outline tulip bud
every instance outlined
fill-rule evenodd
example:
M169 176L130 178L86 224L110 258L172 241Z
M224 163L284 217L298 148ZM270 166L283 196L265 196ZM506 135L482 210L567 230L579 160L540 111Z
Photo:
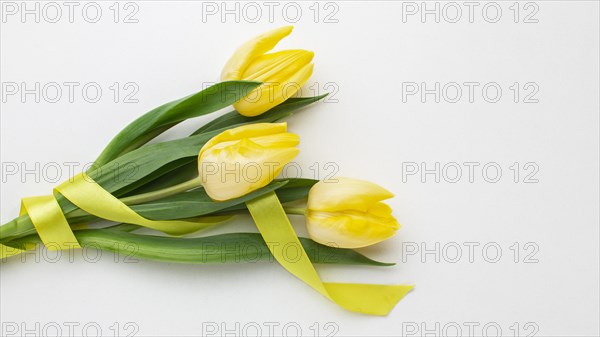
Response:
M299 136L287 132L287 123L257 123L230 129L214 137L205 144L200 151L198 159L201 182L207 193L213 200L222 201L237 198L263 187L270 183L281 171L284 165L290 162L300 152L296 147L299 143Z
M382 187L368 181L346 178L339 178L337 183L321 181L314 185L309 192L306 216L308 233L313 240L322 244L343 248L358 248L368 246L385 240L393 236L400 225L392 215L390 206L380 201L394 197L392 193Z
M294 94L305 84L312 74L313 68L312 60L315 53L304 50L286 50L267 54L267 52L274 48L279 41L291 33L293 26L288 26L269 31L247 42L238 49L229 60L222 71L221 80L248 80L262 82L264 83L249 93L246 97L234 104L235 109L244 116L257 116L278 105Z

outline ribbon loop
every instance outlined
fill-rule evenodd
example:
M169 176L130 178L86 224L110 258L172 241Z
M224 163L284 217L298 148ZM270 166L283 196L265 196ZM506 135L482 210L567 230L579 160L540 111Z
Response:
M50 250L63 250L77 248L81 248L60 207L53 195L22 198L21 215L27 213L35 227L44 245Z
M159 221L146 219L137 213L90 178L81 173L54 189L61 194L79 208L97 217L111 221L124 223L133 224L160 231L173 236L179 236L189 234L227 220L231 216L222 216L204 217L195 221L171 220L161 220Z

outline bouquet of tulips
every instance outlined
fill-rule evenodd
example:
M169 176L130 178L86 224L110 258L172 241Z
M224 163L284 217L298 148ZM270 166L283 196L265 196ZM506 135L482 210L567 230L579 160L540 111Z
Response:
M202 91L158 107L140 117L122 130L107 146L95 161L92 168L73 177L56 187L51 195L23 198L20 216L0 227L0 256L3 261L43 244L49 250L77 249L83 247L93 247L116 252L123 246L135 247L129 253L139 258L182 263L226 263L244 260L246 254L265 260L273 258L288 271L339 305L349 310L366 314L385 315L414 287L410 285L389 285L322 282L312 264L325 263L386 266L392 265L375 261L353 250L382 241L394 235L399 226L389 206L382 201L394 195L376 184L356 179L340 178L330 181L318 181L307 179L277 179L284 166L298 155L299 136L288 132L286 123L280 122L295 111L325 97L291 97L311 77L313 53L305 50L287 50L269 53L279 41L291 33L292 27L283 27L263 34L247 42L236 51L223 69L221 82ZM232 105L234 110L208 122L187 137L169 141L148 143L160 134L185 120L217 111ZM237 214L250 213L260 233L233 233L201 237L188 235L233 219ZM298 238L288 219L288 214L304 216L310 238ZM291 208L286 205L307 199L306 208ZM291 244L299 253L292 260L286 254ZM143 234L135 231L142 228L150 229Z

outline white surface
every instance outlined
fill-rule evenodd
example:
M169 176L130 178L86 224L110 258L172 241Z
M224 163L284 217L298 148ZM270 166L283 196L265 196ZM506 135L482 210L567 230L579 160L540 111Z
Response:
M323 179L327 162L336 163L340 175L371 179L397 193L391 204L403 227L394 239L363 251L376 259L400 262L393 268L317 267L324 280L387 283L415 282L417 286L386 318L359 316L338 308L272 263L215 266L175 265L151 262L117 263L108 253L92 264L81 255L54 263L45 259L1 264L0 319L4 335L16 324L18 337L30 330L38 333L70 335L69 325L74 325L74 334L95 335L95 326L108 336L136 331L136 336L205 335L216 325L216 335L257 333L295 336L295 326L305 335L344 335L387 336L406 334L420 336L430 333L453 335L459 325L461 334L492 335L499 326L503 335L592 336L599 335L599 116L599 7L596 1L539 1L538 23L523 23L524 15L534 9L521 4L520 23L513 23L512 2L496 2L504 10L498 23L487 23L481 14L484 1L476 6L472 24L465 6L459 23L435 22L433 17L408 16L403 22L403 4L391 2L339 2L326 8L322 2L316 24L311 2L296 3L304 10L293 34L279 48L304 48L316 50L314 82L321 92L338 88L334 102L318 104L289 119L290 129L302 136L300 163L305 177L314 177L310 166L317 162ZM68 22L68 9L62 2L63 18L57 23L43 22L55 16L50 12L37 23L29 16L23 24L19 16L4 17L1 26L1 83L25 83L30 87L56 82L98 83L104 92L98 103L86 103L77 87L71 104L66 87L59 103L8 96L1 110L2 223L17 215L21 197L48 193L54 185L52 163L58 163L63 181L68 175L68 163L89 164L114 134L134 118L160 104L201 89L203 82L215 82L226 59L241 42L263 31L286 23L279 4L270 23L267 6L261 4L263 15L256 24L246 22L255 15L250 12L237 23L231 14L223 24L218 15L208 15L203 23L203 7L199 2L138 2L137 23L113 23L112 2L98 2L104 14L97 24L86 23L76 6L73 23ZM504 92L498 103L487 103L476 89L473 104L465 94L458 103L433 102L431 94L423 104L416 95L402 102L402 82L433 83L497 82ZM403 177L403 166L424 163L431 169L436 164L458 163L464 171L460 180L452 184L453 170L436 184L433 175ZM138 104L114 103L110 85L136 82ZM512 83L537 83L539 103L523 103L523 88L519 103L513 103ZM500 165L503 174L498 183L485 182L480 167L491 162ZM423 256L402 254L407 248L434 249L439 242L440 263L432 253ZM16 163L37 173L7 176L6 166ZM170 136L183 135L206 118L183 125ZM485 244L502 248L500 262L492 263L494 248L482 253ZM466 162L477 162L473 184L468 181ZM214 232L253 228L247 220L244 225L229 225ZM513 162L521 163L519 183L513 182ZM536 183L522 182L537 164ZM337 5L336 23L322 22ZM453 263L456 245L462 247L460 261ZM514 242L519 243L519 263L514 263ZM470 263L468 243L477 245ZM121 17L133 10L121 4ZM296 219L297 229L303 233L302 219Z

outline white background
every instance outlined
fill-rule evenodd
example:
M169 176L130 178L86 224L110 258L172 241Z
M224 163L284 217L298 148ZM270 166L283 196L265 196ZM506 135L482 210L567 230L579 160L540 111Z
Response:
M496 24L485 21L495 16L493 7L483 16L484 2L478 2L470 23L468 9L461 1L462 17L452 24L455 14L449 6L436 24L434 16L406 15L409 4L398 2L337 2L328 6L311 2L296 3L303 10L293 34L277 48L306 48L316 51L314 76L305 94L336 90L329 102L316 104L289 119L290 129L303 137L298 161L305 177L326 176L330 162L340 169L336 175L366 178L385 186L397 195L390 203L403 226L394 239L362 251L372 258L399 263L392 268L319 266L318 271L327 281L389 283L414 283L418 286L386 317L369 317L343 311L274 264L180 265L150 262L118 263L107 252L94 264L80 255L54 263L30 255L25 263L15 260L1 265L0 318L4 335L17 323L19 337L30 330L53 335L57 324L69 336L68 322L75 322L75 334L95 335L94 327L100 327L104 335L125 335L136 327L138 336L201 335L217 325L217 336L261 332L292 335L298 327L304 335L371 336L413 335L454 334L495 335L497 327L506 336L598 336L599 314L599 4L594 1L537 1L527 7L522 1L516 24L513 2L495 2L503 11ZM80 10L86 3L77 3L71 24L65 4L61 3L63 17L55 24L53 8L42 14L39 24L31 14L22 21L21 14L2 16L0 66L3 97L1 112L1 158L2 164L1 219L3 223L17 216L21 197L50 193L56 171L44 171L43 166L55 162L61 167L61 180L68 179L68 163L88 164L123 126L151 108L201 89L204 83L217 81L222 65L239 44L258 33L294 21L294 9L277 2L271 21L266 4L258 3L263 12L255 24L255 11L241 2L239 24L234 16L211 15L206 5L188 1L141 1L128 8L121 2L117 22L112 1L98 3L103 11L98 23L87 23ZM449 93L436 103L433 95L403 97L408 82L444 85L448 83L480 82L470 103L467 86L457 103L448 103ZM37 84L79 82L71 104L66 86L58 103L50 103L55 94L42 95L38 104L33 96L7 95L6 83L24 83L31 89ZM110 86L114 83L136 83L138 103L123 103L124 88L116 104ZM448 168L437 183L434 174L405 176L412 162L432 170L437 163ZM83 85L93 81L104 90L98 103L87 103L80 91ZM497 103L486 102L480 88L490 82L499 84L503 92ZM185 135L208 118L190 121L162 138ZM210 232L254 230L246 218ZM484 176L481 168L488 163L501 167L502 175L495 184L493 168ZM462 176L453 184L452 162L462 167ZM465 161L478 163L471 183ZM137 5L136 23L122 22ZM510 86L517 81L521 89L517 104ZM537 103L522 102L535 86ZM20 164L19 174L7 175L6 166ZM299 234L305 233L302 218L293 218ZM468 243L476 245L470 262ZM413 247L420 249L414 256L404 252ZM521 173L515 183L515 161ZM526 175L538 168L537 172L526 183ZM497 263L494 247L502 248ZM461 255L456 259L456 246L461 247ZM34 170L22 178L25 169Z

